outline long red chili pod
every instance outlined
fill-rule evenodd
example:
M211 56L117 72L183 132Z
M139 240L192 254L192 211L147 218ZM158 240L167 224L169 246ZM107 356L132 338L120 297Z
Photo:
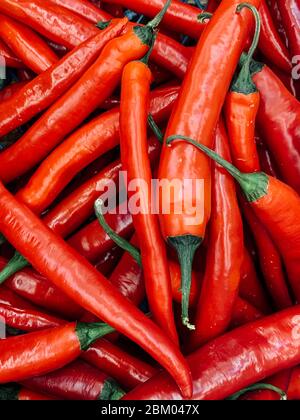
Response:
M55 398L41 394L42 393L32 391L21 386L16 384L2 386L0 386L0 401L6 401L4 400L11 401L40 401L55 400Z
M108 27L70 52L51 68L31 81L20 91L9 100L5 105L0 104L0 135L1 137L8 133L12 130L31 120L35 116L50 106L78 80L97 58L100 52L107 42L119 35L126 25L128 19L113 20Z
M286 47L287 46L288 48L288 40L286 31L283 25L282 17L278 4L278 0L267 0L267 4L271 13L274 22L277 30L283 41Z
M77 324L74 323L61 326L6 339L0 341L0 383L17 382L28 378L47 373L60 368L73 361L80 355L81 351L85 350L95 341L105 335L113 331L113 328L105 324Z
M212 341L189 356L188 360L192 371L194 392L193 400L221 400L246 387L280 371L295 366L300 362L299 327L300 306L295 307L238 328ZM182 399L170 377L165 373L160 373L126 395L122 400L178 400Z
M248 174L240 172L237 168L223 159L207 147L183 136L181 138L190 143L217 162L222 166L234 177L241 187L248 204L254 211L259 220L268 230L275 244L278 248L283 258L289 279L294 293L298 301L300 301L300 285L299 281L300 271L300 222L299 218L300 206L300 197L295 190L282 182L261 172ZM175 135L167 139L167 144L181 137Z
M3 15L0 15L0 37L21 60L25 65L38 74L44 72L57 62L58 58L51 48L46 45L48 44L29 28Z
M162 332L157 326L136 308L113 287L108 283L106 278L99 273L82 257L49 229L27 208L19 202L0 184L0 230L11 244L42 274L48 278L65 292L85 309L104 321L109 321L110 325L134 341L147 351L165 368L172 374L186 397L192 397L190 372L183 357L177 348Z
M109 377L94 367L83 361L78 360L60 369L43 376L35 377L21 382L23 386L32 390L55 396L64 400L85 400L89 401L98 400L118 400L125 394L115 380Z
M103 10L97 7L87 0L49 0L49 2L57 5L67 9L79 15L89 21L93 23L102 21L106 21L110 20L111 16Z
M241 251L244 245L243 226L234 180L221 168L214 165L212 177L212 217L210 225L209 246L206 261L206 270L203 282L195 320L196 329L191 336L191 341L193 348L197 348L204 343L224 333L230 324L233 310L238 294L241 276L241 270L243 262L243 255ZM230 160L230 151L224 123L220 120L216 135L215 151L227 160Z
M300 8L300 4L298 0L278 0L278 7L281 14L282 19L285 30L288 37L289 44L289 48L291 52L293 58L300 55L300 25L299 20ZM298 63L293 60L293 65Z
M299 194L300 190L300 135L299 130L300 110L300 106L297 100L285 87L277 76L265 65L253 61L252 68L253 79L261 95L261 101L257 119L258 126L259 130L271 153L277 165L284 180L295 189Z
M14 53L7 47L7 45L0 40L0 57L5 60L5 63L7 67L10 67L20 69L24 68L25 66L20 59L16 57Z
M212 148L214 140L214 131L233 75L238 61L238 55L242 52L248 36L248 28L252 21L250 11L239 12L238 1L223 2L214 15L199 42L183 84L180 95L168 125L166 136L176 133L193 137ZM179 188L175 194L160 194L160 220L163 235L169 244L177 250L182 268L182 286L184 303L182 316L184 324L189 324L188 304L192 261L196 250L200 245L205 235L206 226L210 217L211 207L211 175L210 162L205 156L201 156L188 145L180 143L171 148L164 146L160 160L159 179L165 181L171 182L175 180L202 180L204 184L200 187L193 186L185 187L190 196L187 210L187 203L183 204L183 191ZM215 68L224 69L223 78L215 78ZM259 6L260 1L251 1L252 6ZM178 211L178 203L182 203L182 211ZM202 193L195 199L195 190ZM200 73L202 78L201 83L197 83ZM227 54L224 54L224 45L226 45ZM162 209L167 209L167 214L163 214ZM207 54L213 49L215 54Z
M2 285L0 291L0 315L8 326L24 331L34 331L46 328L59 326L67 322L65 322L48 314L43 313L20 297L16 295L11 291Z
M133 182L141 182L140 189L138 195L140 203L140 212L132 215L134 226L139 239L147 295L152 315L156 322L174 342L178 341L173 312L170 272L168 267L166 247L160 232L158 216L154 214L150 196L152 175L150 163L147 151L147 128L150 86L152 78L151 72L147 64L141 61L137 61L128 64L124 69L122 80L120 118L120 140L122 165L127 174L128 183ZM142 190L147 184L148 192Z
M291 71L291 62L288 51L286 47L281 39L273 21L272 16L267 5L266 0L262 0L261 3L260 9L259 9L262 22L262 29L260 39L260 48L266 58L267 58L274 64L284 71L288 73Z

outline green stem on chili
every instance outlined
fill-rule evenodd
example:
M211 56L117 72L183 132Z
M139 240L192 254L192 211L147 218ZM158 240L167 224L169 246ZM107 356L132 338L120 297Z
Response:
M160 143L163 143L163 139L164 137L162 132L154 120L153 116L150 114L149 113L148 119L148 123L151 129L156 137Z
M262 384L256 384L247 388L244 389L236 393L227 399L227 400L232 401L238 400L239 398L249 392L260 390L269 390L279 394L281 402L282 401L286 401L287 399L287 394L281 389L275 386L274 385L261 383Z
M29 265L28 261L17 251L16 251L13 257L4 268L0 273L0 284L4 283L7 279L16 273Z

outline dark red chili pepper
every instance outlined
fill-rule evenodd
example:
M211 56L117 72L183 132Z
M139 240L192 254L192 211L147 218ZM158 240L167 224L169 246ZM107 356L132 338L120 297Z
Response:
M299 0L279 0L278 5L279 10L281 14L283 23L286 33L288 37L289 44L289 48L293 57L300 56L300 25L299 21L300 9L300 5ZM297 62L293 62L293 64L297 64Z
M0 386L0 401L9 400L14 401L12 400L27 401L38 401L55 400L55 398L47 396L37 392L34 392L25 388L20 386L20 385L13 384L11 385Z
M247 324L263 317L264 316L262 312L261 312L255 307L245 300L240 298L239 297L236 301L232 317L231 327L234 328Z
M14 83L13 83L7 86L3 89L0 92L0 99L1 103L8 100L14 95L20 92L21 89L23 89L23 87L27 85L28 82L26 81L22 81Z
M300 132L299 128L300 112L300 106L297 100L285 87L270 69L265 65L253 62L252 69L253 79L261 95L261 102L257 119L259 130L271 153L277 165L284 180L300 193Z
M113 272L115 268L118 264L122 256L123 251L118 248L119 247L114 247L103 254L98 258L96 264L95 263L95 268L106 277L109 277Z
M16 295L10 290L3 286L0 287L0 315L8 326L24 331L34 331L46 328L59 326L66 323L66 322L40 311L29 303L24 300L20 297Z
M274 177L278 178L278 168L277 168L273 158L271 155L269 150L266 145L258 135L256 133L256 138L257 148L259 156L260 166L263 171L264 172Z
M219 118L226 95L238 61L247 39L249 26L252 22L250 11L243 11L239 14L238 0L223 2L214 15L199 42L182 87L180 95L168 125L166 136L176 133L193 137L207 145L213 146L215 128ZM188 307L191 269L195 251L200 245L204 237L211 210L211 172L209 159L193 150L189 145L180 143L171 148L164 145L160 162L159 179L170 182L174 180L203 180L203 187L190 186L185 188L190 195L187 209L187 200L183 203L183 192L180 188L173 194L162 194L160 188L160 213L164 209L168 209L167 214L160 214L161 226L164 238L177 250L182 268L183 312L183 323L189 324ZM226 68L221 79L214 76L216 68L221 69ZM260 1L250 1L251 5L259 6ZM177 212L178 203L182 203L181 207L184 211ZM203 191L195 198L196 188ZM197 82L201 73L201 83ZM199 218L199 209L203 210ZM213 50L214 54L207 53ZM224 47L227 53L224 55Z
M264 380L264 383L270 384L275 387L281 390L285 393L287 393L289 383L291 375L291 369L279 373L271 377ZM272 401L280 400L280 394L271 390L260 390L258 391L250 392L241 398L243 400L255 400Z
M0 135L1 137L30 120L35 116L50 106L78 80L96 59L103 48L108 41L119 35L126 24L127 20L115 20L111 22L108 28L100 32L94 37L85 42L76 48L63 58L54 66L30 82L4 106L0 104Z
M300 307L296 306L287 310L246 325L212 341L189 356L188 361L191 367L193 378L194 391L193 400L221 400L246 387L280 371L297 365L300 360L299 331ZM171 378L165 373L159 373L148 381L126 395L122 400L178 400L182 399Z
M87 0L49 0L49 2L57 5L67 9L79 15L89 21L95 23L95 22L106 21L110 20L111 16L103 10L98 8L92 4Z
M43 376L36 377L23 381L22 385L34 391L42 392L66 400L118 400L125 394L118 385L115 380L83 361L78 360L60 369Z
M209 246L206 261L206 269L195 319L196 330L191 335L192 348L197 348L204 343L222 334L227 330L232 318L233 309L238 295L243 261L243 255L241 251L244 246L243 225L237 197L235 182L223 169L214 165L212 173L212 217L210 225ZM230 153L229 144L223 121L220 120L216 136L215 151L227 160L230 159Z
M105 324L77 324L74 323L61 326L6 339L0 341L0 383L16 382L39 375L41 375L58 369L73 361L80 355L81 351L85 350L95 341L105 335L113 331L111 327Z
M21 68L25 67L21 60L15 56L13 52L0 40L0 57L4 59L7 67L20 68Z
M159 220L157 214L153 214L150 193L151 189L152 173L147 150L147 131L150 88L152 77L150 69L144 61L136 61L126 65L123 72L121 92L120 123L120 139L122 167L127 173L128 184L132 181L141 181L138 194L140 212L133 215L133 223L139 240L146 290L151 312L156 322L174 342L178 342L178 337L175 325L172 302L172 295L170 274L168 266L166 247L159 228ZM147 184L148 192L144 189ZM133 196L133 191L129 198Z
M104 321L109 321L110 325L134 341L151 354L162 366L168 370L177 382L186 397L192 397L190 372L185 360L177 348L162 332L159 328L113 287L109 283L105 277L98 272L82 257L49 229L27 207L20 203L0 184L0 231L7 239L39 272L47 277L84 308Z
M288 40L286 32L283 26L282 16L280 11L279 10L278 1L276 0L267 0L267 4L269 7L269 11L270 11L277 30L283 41L286 47L288 47Z
M289 401L290 400L300 400L300 367L295 367L292 371L287 393Z

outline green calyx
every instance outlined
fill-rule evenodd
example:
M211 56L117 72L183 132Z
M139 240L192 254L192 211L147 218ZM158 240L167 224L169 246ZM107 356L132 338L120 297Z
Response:
M169 145L176 140L183 140L199 149L225 169L232 175L239 184L248 202L254 202L265 196L268 192L269 180L268 176L264 172L252 173L243 173L238 170L234 165L225 160L211 149L203 145L188 137L179 135L173 135L168 138L165 142Z
M99 21L96 25L96 27L102 30L106 29L111 24L111 20L107 21Z
M189 304L191 287L192 273L192 269L195 253L201 244L203 240L202 238L192 235L182 235L184 236L170 237L168 238L168 242L177 252L179 261L181 268L181 280L182 302L182 322L187 328L191 330L195 330L195 325L190 324L189 317Z
M18 396L21 388L19 385L13 384L7 384L9 385L1 386L0 389L0 401L6 401L11 400L9 401L14 401L18 400Z
M156 31L163 19L171 3L171 0L167 0L165 5L163 8L154 19L150 21L147 25L143 26L135 26L133 29L135 34L139 37L143 44L147 45L151 47L153 43L153 38L155 35Z
M287 395L284 391L277 387L270 384L266 384L262 383L260 384L256 384L240 391L228 398L226 399L232 401L238 400L241 396L242 396L249 392L261 390L267 390L272 391L278 394L279 394L280 398L281 401L285 401L288 400Z
M148 116L148 124L151 129L159 142L162 144L163 144L163 139L164 137L162 132L154 120L152 115L150 113Z
M241 93L246 95L257 92L257 88L252 79L251 71L250 69L253 56L257 48L260 36L261 28L261 21L259 13L257 9L252 5L248 3L242 3L237 6L236 12L239 13L245 8L248 8L253 14L255 18L256 24L255 34L253 40L253 41L248 53L243 60L243 63L240 71L238 75L235 79L231 87L231 91Z
M119 247L125 251L130 253L132 257L136 260L139 265L142 266L141 256L139 251L132 245L126 240L117 234L107 223L105 219L102 211L103 203L101 199L97 199L94 205L96 215L100 225L107 234Z
M80 347L82 351L85 351L97 340L108 334L115 332L115 329L104 323L78 323L76 327L76 332L78 339L80 343Z
M4 283L7 279L16 273L29 265L28 261L18 252L16 251L13 257L4 268L0 273L0 284Z
M110 400L120 400L125 394L125 393L120 387L115 380L114 380L110 378L105 381L105 382L99 398L99 400L109 401Z

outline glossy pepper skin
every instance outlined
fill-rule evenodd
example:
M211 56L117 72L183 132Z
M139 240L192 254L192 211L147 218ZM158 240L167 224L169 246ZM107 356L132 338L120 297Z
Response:
M281 14L282 18L283 25L287 35L289 42L289 48L293 57L300 55L300 25L299 21L300 5L299 0L282 0L278 2L278 7ZM293 64L297 64L294 61Z
M119 145L119 108L116 108L101 115L85 125L68 138L48 156L33 175L28 183L18 194L18 198L28 205L34 212L39 213L46 209L69 182L83 169L102 155ZM151 94L151 103L149 111L156 121L160 122L166 118L170 113L178 93L178 87L171 88L159 89Z
M137 343L148 352L172 374L186 397L192 397L190 372L185 360L176 347L162 332L158 327L137 309L113 287L107 282L106 278L99 273L82 257L49 229L27 208L16 200L1 184L0 200L1 204L0 230L11 244L31 263L34 268L47 277L77 303L100 319L108 321L111 325Z
M14 95L20 91L28 82L26 81L21 81L10 84L3 89L0 92L0 99L1 103L5 101L7 101ZM1 56L1 52L0 54Z
M214 140L214 132L227 92L241 53L247 40L249 26L252 22L251 14L247 11L236 12L238 1L223 1L209 24L197 46L182 86L179 98L174 109L166 131L166 137L173 135L185 135L212 147ZM190 279L191 263L193 259L195 250L199 247L204 237L211 210L211 166L210 161L187 144L179 143L170 148L164 145L161 157L158 178L162 180L166 180L170 182L174 180L203 180L202 193L195 199L195 193L190 189L195 189L195 182L193 188L189 187L189 208L175 215L174 203L182 203L182 190L176 194L160 194L160 222L163 235L168 242L178 250L182 268L184 293L188 296ZM223 78L216 77L216 69L222 72ZM188 315L185 308L184 323L188 323ZM252 5L259 6L260 1L251 1ZM171 209L166 214L162 214L162 209ZM223 54L226 44L227 55ZM211 48L216 53L210 54ZM198 82L201 73L201 83Z
M3 15L0 15L0 37L21 60L28 67L36 73L39 74L47 70L58 61L58 58L53 51L44 40L43 40L29 28Z
M225 332L230 324L235 303L238 295L243 261L243 255L242 251L244 244L243 225L237 197L235 182L224 170L215 164L212 170L212 217L210 225L209 246L206 261L206 270L203 282L195 320L196 330L192 333L191 342L194 349ZM216 130L215 151L227 160L231 160L228 139L223 121L221 119Z
M83 361L78 360L60 369L43 376L36 377L23 381L24 386L34 391L38 391L43 393L52 395L63 400L85 400L89 401L98 400L118 400L125 394L114 380L94 367Z
M130 61L146 54L149 48L135 32L131 30L126 34L107 43L97 60L75 84L30 128L22 138L9 148L10 152L9 157L5 152L0 155L1 169L0 178L6 182L24 173L38 163L73 130L94 110L108 97L113 93L121 78L123 67ZM35 153L28 155L29 151L34 149Z
M103 10L97 7L87 0L49 0L49 2L57 5L67 9L93 23L103 21L109 21L111 18L111 16Z
M140 213L133 214L133 223L139 239L147 295L152 314L156 322L174 342L178 342L178 338L173 315L171 282L167 259L166 247L160 231L158 216L152 212L151 198L150 194L151 188L152 173L147 151L147 125L150 87L152 75L148 65L141 61L135 61L128 64L124 69L122 80L120 118L120 135L121 157L123 169L127 172L128 184L137 180L141 181L140 190L136 191L139 202ZM148 193L144 189L144 184L148 189ZM132 193L129 199L134 195Z
M295 307L238 328L214 340L198 350L187 358L192 370L195 400L221 400L228 397L234 393L281 370L297 365L300 359L299 344L299 320L300 310L299 305ZM171 379L166 373L160 373L125 396L122 400L173 400L182 399Z
M7 66L10 67L20 69L24 68L25 66L20 59L16 57L14 53L9 49L7 45L0 40L0 57L4 59Z
M20 297L16 295L10 290L2 285L0 291L0 315L8 326L24 331L35 331L51 327L55 327L63 324L67 322L42 312Z
M261 95L261 102L257 121L259 130L271 153L276 163L285 182L292 186L299 194L300 191L300 132L299 128L300 112L300 106L297 100L285 87L279 79L266 65L262 65L258 63L253 63L252 69L253 79Z
M121 33L126 24L127 20L114 20L110 23L109 27L100 32L94 37L81 44L64 57L55 65L31 81L4 105L0 104L0 136L3 136L18 127L27 122L51 105L76 82L93 63L106 43Z
M32 377L44 374L60 368L74 360L80 355L81 351L88 347L89 343L94 341L112 330L110 327L104 324L98 324L97 328L94 324L78 324L72 323L66 325L1 340L0 345L0 383L17 382Z

